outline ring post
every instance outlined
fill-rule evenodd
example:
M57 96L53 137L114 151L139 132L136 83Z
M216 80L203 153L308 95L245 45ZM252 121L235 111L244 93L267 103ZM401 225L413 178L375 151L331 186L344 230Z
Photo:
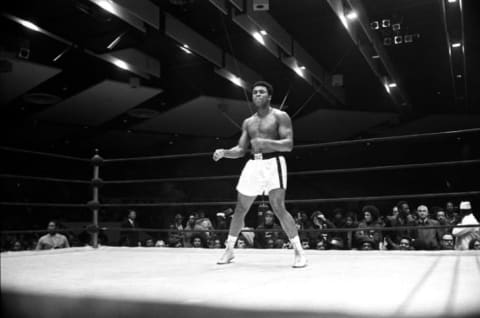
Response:
M100 206L99 197L99 189L102 184L102 179L99 178L99 172L100 166L104 160L99 154L99 150L95 148L95 155L91 158L91 162L93 166L93 177L91 181L92 187L92 192L93 196L92 200L88 203L93 213L93 234L92 243L94 248L98 248L98 235L99 229L98 218L98 214Z

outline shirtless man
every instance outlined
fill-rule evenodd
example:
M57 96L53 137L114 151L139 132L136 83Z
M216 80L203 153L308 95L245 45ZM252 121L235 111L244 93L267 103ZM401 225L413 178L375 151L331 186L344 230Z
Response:
M257 108L257 112L245 120L242 125L242 133L237 146L229 149L216 149L213 155L213 160L217 161L223 158L236 159L244 156L247 152L250 144L252 157L246 164L241 174L237 187L238 197L227 240L225 252L216 264L228 264L234 259L233 249L239 234L244 225L244 218L257 196L262 194L267 193L273 211L280 221L282 227L294 247L294 268L306 267L307 261L298 234L294 220L285 207L285 191L287 183L287 177L286 162L282 152L290 152L293 147L293 134L291 120L287 113L271 107L270 103L273 91L272 87L269 83L261 81L254 84L252 94L253 103Z

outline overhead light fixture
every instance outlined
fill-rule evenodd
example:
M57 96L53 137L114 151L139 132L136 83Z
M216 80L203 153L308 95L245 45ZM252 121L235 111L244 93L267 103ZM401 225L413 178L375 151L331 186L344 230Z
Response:
M96 2L101 8L113 14L117 13L116 12L116 10L114 6L113 5L112 1L108 0L101 0Z
M238 77L234 75L232 75L230 79L231 82L240 87L243 87L242 82L242 80Z
M352 21L353 20L357 19L358 17L358 16L357 12L352 10L353 11L348 12L345 16L347 19Z
M392 22L388 19L383 19L382 22L382 28L386 28L390 27L391 23Z
M390 37L386 37L383 42L385 46L390 46L392 43L392 38Z
M403 37L401 36L395 36L394 39L394 44L401 44L403 41Z
M395 83L390 83L389 82L388 87L393 88L397 87L397 84Z
M389 85L386 83L385 82L384 86L388 94L390 94L391 93Z
M448 0L448 3L455 3L458 1L454 0Z
M456 48L461 47L461 43L459 42L455 42L457 43L453 43L452 46L451 44L452 48Z
M461 74L457 74L456 76L457 78L461 78L464 76Z
M17 19L17 22L21 24L23 26L27 28L35 31L40 32L41 30L38 26L31 22L26 20L21 19Z
M370 25L371 29L376 30L377 30L381 27L380 26L378 21L374 21L370 23Z
M295 66L293 69L297 75L298 75L302 77L304 76L304 72L305 68L304 66L297 67L299 66Z
M55 62L61 58L64 54L70 50L70 47L69 47L64 50L53 59L53 62Z
M409 34L408 34L404 36L404 42L407 43L412 43L413 41L413 35Z
M192 54L192 52L190 50L188 45L186 44L182 45L184 46L179 46L181 50L188 54Z
M125 33L123 33L121 34L114 39L107 47L110 51L111 50L118 44Z
M265 45L265 42L263 37L262 34L261 34L258 32L254 32L252 35L257 41L263 45Z
M262 36L266 36L268 34L266 30L261 30L260 33Z
M378 59L381 57L378 55L374 55L373 54L372 59Z
M125 70L129 70L129 68L128 64L124 61L119 59L115 59L111 62L115 65L120 68Z

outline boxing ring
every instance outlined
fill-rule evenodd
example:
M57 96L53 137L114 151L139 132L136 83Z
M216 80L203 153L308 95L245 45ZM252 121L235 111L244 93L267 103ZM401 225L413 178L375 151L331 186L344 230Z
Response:
M480 252L437 251L433 252L409 251L307 251L309 267L298 270L291 270L292 250L261 250L251 249L237 250L235 263L225 266L214 265L222 250L200 249L101 247L97 249L85 247L66 250L11 252L2 254L1 262L2 310L12 317L202 317L293 317L472 317L480 312Z
M373 251L307 250L308 267L300 269L292 269L293 251L286 249L236 249L236 258L232 264L219 266L215 264L223 251L218 249L122 247L102 246L98 244L98 230L119 230L102 227L98 219L99 208L117 207L222 206L235 204L230 201L206 202L103 203L98 199L101 185L151 182L231 179L237 176L186 177L143 180L101 180L99 170L101 165L118 162L152 160L181 157L211 156L211 153L202 153L104 160L97 153L91 160L85 159L79 160L93 165L93 178L89 180L69 180L43 177L44 181L85 184L92 187L92 200L84 203L24 202L0 202L4 206L57 207L91 209L92 216L93 247L78 247L57 250L6 252L1 253L1 264L2 315L9 317L262 317L475 317L480 314L480 251ZM300 199L287 200L287 203L338 202L342 201L450 197L479 197L480 191L474 189L466 192L408 194L382 196ZM290 172L289 175L341 173L375 170L410 169L478 164L480 160L459 161L341 169ZM441 137L480 131L472 130L357 140L323 144L298 146L298 148L379 142L424 137ZM3 174L3 178L36 182L40 177ZM52 154L30 152L30 154L47 156ZM167 229L148 229L162 231Z

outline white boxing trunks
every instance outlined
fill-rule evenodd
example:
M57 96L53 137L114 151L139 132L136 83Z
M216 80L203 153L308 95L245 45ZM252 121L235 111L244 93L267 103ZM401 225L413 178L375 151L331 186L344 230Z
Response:
M287 185L287 170L285 157L281 155L267 154L263 154L263 158L267 156L272 158L262 159L262 154L256 154L254 159L249 159L242 171L236 188L239 193L248 196L255 196L264 194L268 195L269 192L274 189L286 189Z

